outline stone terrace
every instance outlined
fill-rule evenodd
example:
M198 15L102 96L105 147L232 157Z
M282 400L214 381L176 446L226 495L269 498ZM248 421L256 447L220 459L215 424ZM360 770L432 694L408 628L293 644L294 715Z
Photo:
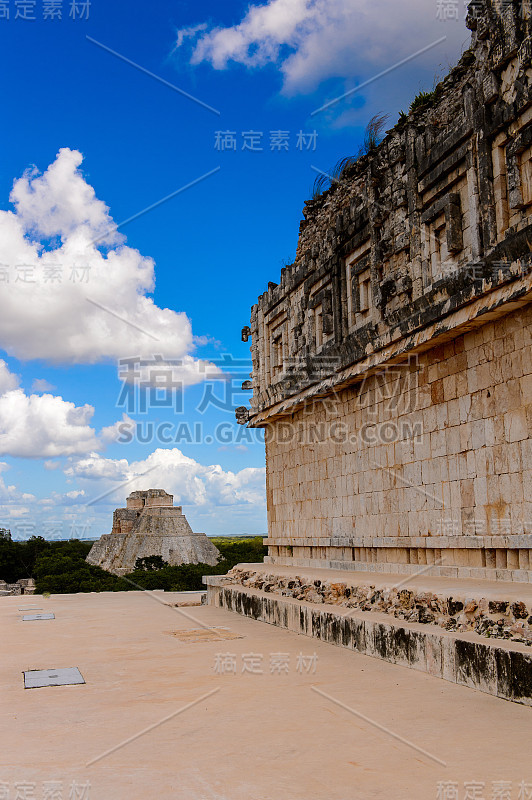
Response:
M42 781L63 781L65 798L72 781L91 784L89 800L115 800L156 797L178 800L344 800L351 797L420 800L436 799L438 781L457 782L460 799L465 795L464 782L485 782L484 797L492 798L492 782L511 781L511 797L517 800L520 782L532 783L528 736L530 709L422 674L322 643L209 606L178 610L164 604L178 601L178 595L133 593L34 596L37 605L56 613L56 620L21 623L21 597L5 598L0 604L0 622L4 641L10 641L1 658L0 679L2 752L0 778L15 797L15 783L35 783L35 798L42 798ZM23 690L22 670L77 666L86 680L85 685ZM210 635L203 626L224 626L243 638L219 641L181 641L169 631L199 629L204 638ZM241 673L244 654L263 654L263 674ZM232 654L236 661L236 673L219 674L214 669L218 653ZM296 671L298 653L309 656L317 654L315 675ZM270 654L286 654L289 660L288 673L270 673ZM116 746L165 719L169 719L123 747ZM219 691L179 714L175 712L214 690ZM107 751L111 751L91 766L86 764ZM313 686L345 707L313 691Z

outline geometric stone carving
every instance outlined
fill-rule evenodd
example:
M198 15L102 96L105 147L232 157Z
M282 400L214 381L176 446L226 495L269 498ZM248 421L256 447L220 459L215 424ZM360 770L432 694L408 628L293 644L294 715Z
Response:
M461 224L462 216L460 199L460 195L456 193L451 193L435 203L420 217L423 224L431 223L437 216L443 212L445 216L445 227L447 246L448 253L455 253L461 251L463 247L462 228Z

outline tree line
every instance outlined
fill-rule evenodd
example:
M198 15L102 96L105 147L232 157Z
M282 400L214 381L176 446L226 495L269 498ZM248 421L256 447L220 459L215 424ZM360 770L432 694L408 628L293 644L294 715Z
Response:
M238 538L220 537L212 540L221 554L217 565L197 564L185 564L172 567L159 556L137 559L134 570L122 578L109 573L97 566L88 564L85 560L92 546L92 542L73 539L66 541L49 541L40 536L33 536L25 542L12 541L9 537L0 537L0 579L12 584L21 578L35 578L36 594L114 591L128 591L140 589L163 589L167 591L191 591L203 588L202 575L224 574L239 562L262 562L267 551L262 542L262 537Z

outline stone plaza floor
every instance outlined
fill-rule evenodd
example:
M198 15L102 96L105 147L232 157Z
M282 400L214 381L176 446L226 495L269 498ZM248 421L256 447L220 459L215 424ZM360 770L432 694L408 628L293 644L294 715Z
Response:
M207 606L173 606L189 597L166 593L132 592L1 598L0 603L1 660L0 665L0 797L6 800L231 800L452 800L492 800L496 798L523 800L532 797L532 761L530 757L531 709L420 673ZM59 669L78 667L86 684L25 689L23 671ZM21 622L29 607L55 613L55 618Z

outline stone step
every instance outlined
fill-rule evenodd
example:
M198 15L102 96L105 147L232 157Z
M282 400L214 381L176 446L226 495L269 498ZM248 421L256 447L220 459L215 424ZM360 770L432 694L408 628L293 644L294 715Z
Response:
M323 604L317 605L304 601L272 594L237 584L228 584L225 576L206 576L203 581L207 586L207 603L245 616L399 665L428 673L434 676L502 698L527 705L532 705L532 652L526 645L501 639L489 640L472 632L456 633L432 626L396 620L384 613L363 611Z

